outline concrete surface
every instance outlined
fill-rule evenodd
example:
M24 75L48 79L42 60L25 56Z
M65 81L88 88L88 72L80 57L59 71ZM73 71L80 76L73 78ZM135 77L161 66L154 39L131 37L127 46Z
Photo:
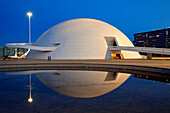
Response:
M81 69L79 68L84 69L88 68L88 69L92 68L97 70L98 69L103 69L111 70L115 69L124 70L145 71L146 72L165 73L170 75L170 60L53 60L49 61L45 60L31 60L21 59L17 59L15 60L4 60L6 61L0 60L0 71L8 71L27 70L35 70L56 69L60 68L61 69L72 69L74 68Z

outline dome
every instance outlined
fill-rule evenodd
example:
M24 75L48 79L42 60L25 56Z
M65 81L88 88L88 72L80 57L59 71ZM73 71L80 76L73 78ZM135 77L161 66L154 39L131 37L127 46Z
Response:
M130 76L132 74L120 73L109 72L95 71L88 71L70 70L58 70L55 72L37 73L36 75L40 81L48 87L61 94L72 97L79 98L90 98L100 96L105 94L115 89L125 82Z
M26 58L31 59L47 59L49 55L50 56L54 59L111 59L111 53L108 48L109 45L115 41L118 47L119 46L129 46L133 47L133 45L129 39L120 31L116 28L111 25L101 21L93 19L88 19L85 18L81 19L75 19L60 23L51 28L41 35L39 39L32 45L36 46L53 47L57 47L54 51L46 52L44 52L36 50L31 50L27 56ZM124 58L138 58L140 57L139 53L135 52L132 52L122 51Z

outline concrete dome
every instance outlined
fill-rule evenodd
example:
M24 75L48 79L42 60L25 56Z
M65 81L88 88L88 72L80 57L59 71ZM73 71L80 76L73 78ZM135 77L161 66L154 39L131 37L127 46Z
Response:
M48 59L46 58L51 55L52 59L111 59L111 53L108 49L109 44L111 44L112 46L113 40L116 42L117 46L129 46L133 47L133 45L129 39L120 31L116 28L104 22L98 20L90 19L73 19L56 25L48 30L43 34L40 37L33 45L35 46L56 47L54 46L58 47L53 51L49 52L44 52L35 50L31 50L27 56L28 59ZM124 58L140 58L140 54L136 52L132 52L122 51L122 53L124 56Z
M61 94L72 97L79 98L90 98L100 96L105 94L115 89L125 82L130 76L132 74L120 73L109 72L93 71L87 71L69 70L59 70L55 72L53 72L39 73L35 75L40 79L41 83L42 82L48 87Z

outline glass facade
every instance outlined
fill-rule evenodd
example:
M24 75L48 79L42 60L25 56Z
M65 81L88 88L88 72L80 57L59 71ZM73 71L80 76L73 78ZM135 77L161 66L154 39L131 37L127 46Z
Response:
M166 29L165 29L153 31L140 33L134 34L134 39L133 44L138 47L151 47L166 48L170 48L170 28Z

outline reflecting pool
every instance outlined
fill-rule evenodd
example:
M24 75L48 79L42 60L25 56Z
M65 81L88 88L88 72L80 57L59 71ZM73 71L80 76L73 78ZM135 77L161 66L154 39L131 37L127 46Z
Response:
M132 74L120 72L93 71L90 70L34 70L30 71L6 72L1 72L0 75L0 113L15 113L13 112L22 113L32 113L57 113L96 113L137 113L169 113L170 109L170 77L158 74Z

